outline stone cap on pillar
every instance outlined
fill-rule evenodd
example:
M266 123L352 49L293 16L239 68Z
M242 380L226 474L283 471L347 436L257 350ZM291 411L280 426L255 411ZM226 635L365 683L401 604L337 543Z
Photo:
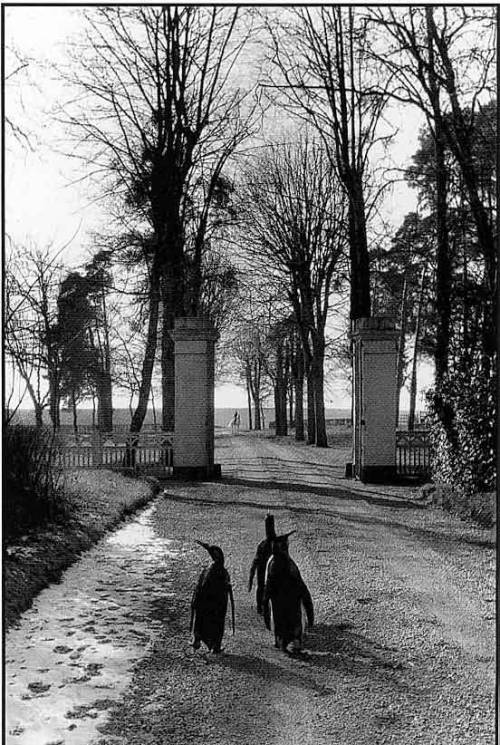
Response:
M396 328L396 319L392 316L376 316L356 319L352 322L350 337L354 339L392 339L398 337L398 332Z
M219 339L219 334L208 317L204 316L191 317L179 317L175 319L173 337L175 341L185 341L193 339L200 339L216 341Z

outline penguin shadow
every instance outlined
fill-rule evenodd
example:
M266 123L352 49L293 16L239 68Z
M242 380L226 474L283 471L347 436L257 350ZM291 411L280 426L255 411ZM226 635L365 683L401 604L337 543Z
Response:
M347 622L336 624L318 624L308 630L305 640L305 649L297 658L309 665L335 670L344 670L354 674L360 674L365 675L370 671L374 674L384 675L391 672L402 670L405 666L397 656L397 648L383 646L356 632L354 624Z
M208 658L210 664L230 668L240 674L256 677L262 680L263 685L271 683L285 684L292 687L311 690L314 696L325 696L331 694L332 690L317 683L314 678L301 671L297 671L292 668L288 668L262 657L244 654L236 654L224 649L222 654L212 655ZM280 653L281 659L293 656Z

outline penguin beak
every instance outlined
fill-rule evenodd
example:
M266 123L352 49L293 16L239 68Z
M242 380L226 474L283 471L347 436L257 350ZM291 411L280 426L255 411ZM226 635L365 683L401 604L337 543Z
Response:
M295 529L291 531L283 535L285 536L282 537L287 538L291 535L297 532L296 531Z
M210 551L210 547L207 543L197 540L194 541L197 543L208 551Z

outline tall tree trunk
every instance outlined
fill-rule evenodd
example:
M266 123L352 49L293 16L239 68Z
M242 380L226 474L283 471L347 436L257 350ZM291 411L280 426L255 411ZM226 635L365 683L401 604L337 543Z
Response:
M253 366L253 377L252 374L252 370L250 370L250 381L252 388L252 392L254 404L254 416L255 430L259 432L262 428L261 404L260 394L261 372L261 364L259 360L255 360Z
M435 53L432 35L433 23L433 6L425 6L429 65L429 88L434 121L435 173L436 197L436 240L437 244L436 267L436 303L437 317L436 346L434 355L435 367L435 410L449 438L451 444L455 447L456 439L453 433L453 423L454 413L449 402L445 400L443 387L447 376L449 363L449 341L451 318L451 262L449 251L447 224L447 173L445 159L445 149L446 143L439 94L439 89L435 67Z
M361 175L354 172L348 182L349 203L348 210L348 228L351 271L350 316L352 320L364 317L370 317L371 313L370 286L370 269L367 243L364 195Z
M296 349L294 377L295 397L295 441L302 441L305 439L304 430L304 408L303 404L304 388L304 363L302 346L300 342L299 342Z
M162 357L161 361L162 377L162 430L173 432L175 428L175 345L172 336L172 331L165 324L162 329Z
M409 412L408 427L409 431L413 431L415 423L416 393L417 389L417 366L419 346L419 341L421 321L422 310L424 299L424 288L426 273L425 266L422 272L415 330L415 340L413 354L411 379L410 388L410 397Z
M35 406L35 426L40 429L43 425L43 410L42 406L38 403L36 403Z
M76 397L74 389L71 392L71 403L73 419L73 428L75 436L79 435L78 434L77 408Z
M97 382L98 390L98 408L97 417L99 430L103 432L112 432L113 428L113 416L112 393L112 381L110 372L103 370L99 374Z
M247 400L248 414L249 426L249 430L252 431L253 427L252 412L251 389L251 384L249 379L250 373L250 368L247 363L245 368L246 380Z
M275 432L276 436L287 436L287 422L286 399L286 392L284 388L282 380L276 380L274 387L274 397L275 419Z
M328 447L327 441L324 400L324 343L319 339L313 339L314 351L312 366L313 386L314 392L315 416L316 444L317 447Z
M315 404L314 382L313 377L312 362L308 365L307 378L307 444L316 444L316 427Z
M437 242L436 283L437 329L435 355L436 387L439 392L448 373L449 361L449 347L451 320L451 262L449 254L449 247L447 227L447 179L443 143L440 137L435 141L436 169L436 220Z
M175 216L165 231L170 237L168 244L165 248L165 253L168 258L164 258L161 270L161 296L163 313L162 322L161 346L162 394L162 428L167 431L174 431L175 427L175 345L173 337L175 318L184 315L184 277L182 235L182 231Z
M27 389L33 404L35 415L35 426L40 429L43 425L43 408L40 403L30 379L25 375L21 371L20 373L26 384Z
M261 404L258 394L254 400L254 410L255 430L259 432L262 428Z
M429 63L429 88L434 121L435 174L434 175L436 191L436 239L437 245L436 268L436 298L437 322L435 357L435 370L436 392L440 398L442 386L448 372L449 342L451 314L451 262L449 252L449 248L447 224L447 190L448 186L445 156L446 141L443 122L435 64L435 53L433 39L433 30L434 26L432 6L426 6L425 10L427 29L427 39Z
M49 370L49 412L53 430L59 429L60 425L60 397L58 375L54 372Z
M401 390L403 386L403 380L405 356L406 335L407 313L408 285L407 277L405 272L403 287L400 315L400 328L398 348L397 367L396 402L396 418L395 427L399 428L399 417Z
M138 402L131 421L130 431L134 433L141 431L147 411L147 407L151 388L151 383L156 353L158 333L159 309L160 302L159 289L159 278L154 269L151 278L150 300L148 326L145 351L142 366Z
M284 346L282 341L278 341L276 349L276 378L274 384L275 421L275 434L278 436L287 436L287 420L286 397L286 380L284 352Z

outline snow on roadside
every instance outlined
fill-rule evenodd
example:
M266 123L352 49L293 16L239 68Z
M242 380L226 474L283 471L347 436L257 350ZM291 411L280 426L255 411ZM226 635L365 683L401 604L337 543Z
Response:
M133 664L145 654L161 623L149 618L148 610L155 599L172 597L171 564L182 552L180 542L156 537L151 523L154 505L95 546L64 574L61 583L48 588L39 595L32 608L21 616L20 623L7 634L5 642L6 745L88 745L97 734L110 708L120 697L130 681Z

